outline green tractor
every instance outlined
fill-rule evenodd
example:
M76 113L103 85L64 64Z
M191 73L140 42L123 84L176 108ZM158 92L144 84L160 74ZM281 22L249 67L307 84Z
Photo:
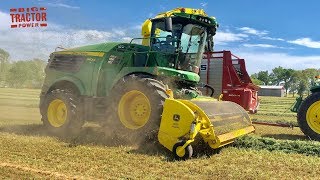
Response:
M85 121L95 121L113 130L118 129L129 131L134 135L153 139L157 133L160 142L179 157L184 158L191 155L190 145L199 133L211 147L216 148L232 142L236 137L255 131L245 110L238 105L230 102L221 102L209 97L202 97L198 85L200 78L198 73L204 50L212 50L212 37L216 34L217 23L215 19L207 16L202 10L180 8L160 15L153 19L149 19L146 28L147 37L132 40L142 40L143 45L130 43L105 43L52 52L45 71L46 75L40 97L40 110L45 127L51 132L60 135L76 133L80 130ZM217 135L217 128L229 123L242 126L240 128L221 131L221 135Z
M293 112L297 112L297 118L299 126L303 133L311 139L314 140L320 141L320 83L315 82L311 88L310 89L311 94L303 100L303 97L298 97L296 101L291 110ZM316 76L315 78L320 80L320 76Z

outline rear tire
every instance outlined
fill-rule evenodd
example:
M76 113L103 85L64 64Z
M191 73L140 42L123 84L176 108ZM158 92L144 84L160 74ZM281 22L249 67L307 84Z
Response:
M153 141L156 139L158 131L160 124L161 116L163 109L163 104L165 100L168 96L165 91L165 86L162 82L152 78L148 77L143 77L134 75L130 75L123 78L115 85L110 96L108 97L113 98L112 107L107 110L107 117L112 113L114 118L109 126L113 126L112 129L116 130L116 134L123 137L124 136L132 142L141 144L146 141Z
M40 109L43 123L46 129L51 133L60 137L63 137L78 134L84 122L79 116L79 101L76 95L72 94L72 93L65 90L55 89L46 95L43 105Z
M315 92L308 96L302 103L299 108L297 116L298 123L300 128L303 133L311 139L314 140L320 141L320 92Z

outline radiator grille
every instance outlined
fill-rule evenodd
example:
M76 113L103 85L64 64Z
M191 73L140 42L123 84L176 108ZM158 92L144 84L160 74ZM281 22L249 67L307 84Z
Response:
M60 56L55 56L50 63L49 68L61 71L70 72L76 72L80 70L80 67L85 60L85 57L83 56L76 56L72 55L70 56L62 55Z

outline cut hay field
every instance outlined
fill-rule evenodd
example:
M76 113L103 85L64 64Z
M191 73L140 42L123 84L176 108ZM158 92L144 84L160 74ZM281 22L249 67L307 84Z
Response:
M169 153L156 145L147 145L142 147L121 145L116 143L110 143L110 139L104 129L96 125L86 124L78 138L62 139L47 135L42 127L38 107L38 100L39 90L0 88L0 179L319 179L318 167L320 167L320 143L310 141L300 132L299 128L285 128L257 125L255 134L239 139L234 145L223 148L219 154L206 155L201 153L187 161L173 161ZM294 103L294 98L261 97L260 111L255 115L251 115L252 119L259 121L295 123L296 119L295 114L286 110Z

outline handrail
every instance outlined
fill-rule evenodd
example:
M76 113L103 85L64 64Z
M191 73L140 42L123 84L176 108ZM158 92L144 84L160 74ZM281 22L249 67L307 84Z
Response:
M140 40L145 39L150 39L163 38L168 38L165 36L161 37L148 37L136 38L132 38L130 42L131 45L133 40L137 40L142 39ZM177 43L178 39L176 38L172 38L172 37L170 38L176 40Z
M61 46L59 46L55 48L55 53L57 50L58 49L66 50L68 49Z

